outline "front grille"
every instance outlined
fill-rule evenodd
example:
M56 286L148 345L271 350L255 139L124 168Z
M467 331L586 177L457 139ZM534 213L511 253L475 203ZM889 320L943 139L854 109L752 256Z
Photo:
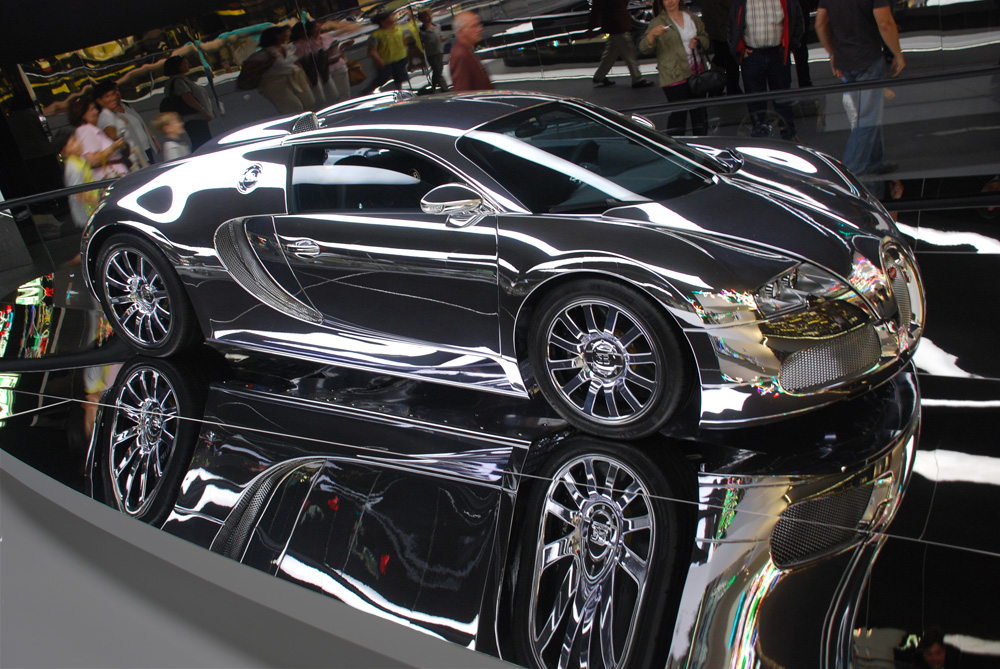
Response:
M778 378L781 386L786 392L797 393L813 391L828 385L848 380L872 368L879 360L882 348L875 328L869 325L793 353L782 363Z
M262 267L247 238L242 221L236 220L221 226L215 236L215 245L221 261L235 281L252 295L262 302L281 312L311 323L320 323L322 320L318 312L290 295L280 287Z
M860 486L846 491L808 500L791 505L782 513L772 532L770 541L772 560L777 567L786 568L835 552L857 542L863 535L858 526L870 501L872 491L870 486Z

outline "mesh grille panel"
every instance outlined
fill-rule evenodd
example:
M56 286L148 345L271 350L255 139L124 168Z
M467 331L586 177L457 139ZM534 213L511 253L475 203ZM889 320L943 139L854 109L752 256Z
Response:
M857 526L867 507L872 492L870 486L862 486L847 491L794 504L783 512L771 535L771 553L774 564L779 567L789 567L845 547L856 541L861 536Z
M869 369L877 363L881 354L881 346L875 329L871 326L865 326L843 335L797 352L793 354L782 364L779 375L779 382L787 392L804 392L849 379Z
M273 280L261 266L246 237L243 225L240 221L235 221L221 227L216 233L215 242L220 259L232 277L246 290L258 299L271 307L305 321L319 324L322 320L317 312L289 295L280 287Z
M291 131L292 134L314 130L319 127L318 119L315 114L309 113L298 118L294 124Z
M891 281L893 294L895 298L899 312L900 318L900 327L905 330L909 325L911 320L912 314L909 290L903 272L898 272L895 277Z

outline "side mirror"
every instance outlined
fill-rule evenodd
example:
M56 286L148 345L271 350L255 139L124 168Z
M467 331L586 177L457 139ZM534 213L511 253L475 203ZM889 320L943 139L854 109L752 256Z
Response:
M421 208L424 213L437 214L470 213L482 205L482 198L474 191L465 185L454 183L450 183L433 188L421 199Z
M483 205L483 201L480 195L466 185L455 183L451 183L432 188L421 200L421 208L424 213L437 215L444 214L449 216L449 224L457 226L465 226L477 222L482 216L481 210Z

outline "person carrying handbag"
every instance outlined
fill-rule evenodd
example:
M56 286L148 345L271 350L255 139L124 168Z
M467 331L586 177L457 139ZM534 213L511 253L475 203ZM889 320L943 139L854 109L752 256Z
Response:
M641 53L655 53L660 82L668 102L679 102L707 96L693 94L687 80L696 74L699 50L706 48L709 41L703 22L697 16L680 8L680 0L656 0L661 11L653 18L639 44ZM707 110L702 107L671 112L668 118L666 132L671 135L681 135L686 132L687 120L690 115L693 135L707 135Z

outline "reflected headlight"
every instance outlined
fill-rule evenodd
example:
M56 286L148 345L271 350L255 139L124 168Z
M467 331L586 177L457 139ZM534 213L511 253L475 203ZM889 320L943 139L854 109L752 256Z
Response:
M761 286L754 294L758 309L762 316L766 318L804 308L819 299L834 299L851 290L848 285L829 272L809 263L801 263Z

